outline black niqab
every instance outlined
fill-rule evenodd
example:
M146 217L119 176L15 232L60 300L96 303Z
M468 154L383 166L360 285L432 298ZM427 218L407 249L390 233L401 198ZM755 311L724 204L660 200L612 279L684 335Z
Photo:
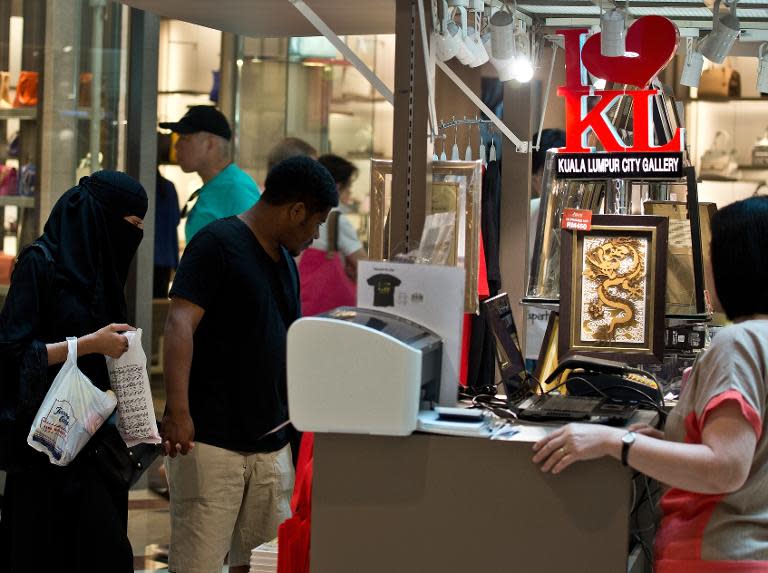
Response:
M141 230L123 219L130 215L144 218L148 204L146 192L139 182L121 172L99 171L88 177L83 177L77 186L66 192L55 204L44 228L44 233L40 239L52 254L55 264L57 278L92 301L91 311L94 317L108 317L112 320L126 320L124 289L129 267L143 235Z

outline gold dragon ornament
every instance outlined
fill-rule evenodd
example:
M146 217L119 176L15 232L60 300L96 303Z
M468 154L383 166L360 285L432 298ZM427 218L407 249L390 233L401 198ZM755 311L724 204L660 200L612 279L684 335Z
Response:
M597 298L589 303L587 311L591 318L595 320L604 319L606 310L611 316L610 323L596 325L585 320L583 326L585 331L592 334L598 340L610 341L616 338L618 330L629 328L636 324L636 301L642 297L642 286L645 276L645 266L638 239L627 237L617 237L609 239L588 251L586 257L587 268L582 272L585 277L598 283L596 291Z

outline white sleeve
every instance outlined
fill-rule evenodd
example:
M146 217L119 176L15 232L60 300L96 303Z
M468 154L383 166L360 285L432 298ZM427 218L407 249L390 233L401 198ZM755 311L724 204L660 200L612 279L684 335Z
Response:
M347 256L363 248L362 244L357 235L356 230L350 220L344 214L340 214L338 221L338 249L346 256Z

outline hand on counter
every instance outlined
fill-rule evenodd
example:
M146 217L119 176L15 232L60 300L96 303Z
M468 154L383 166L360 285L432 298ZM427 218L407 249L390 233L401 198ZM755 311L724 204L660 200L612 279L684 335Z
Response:
M534 453L533 462L541 465L540 469L545 472L559 473L575 462L611 455L618 458L621 452L621 436L626 433L626 429L612 427L595 424L583 424L571 423L560 428L538 441L533 447Z

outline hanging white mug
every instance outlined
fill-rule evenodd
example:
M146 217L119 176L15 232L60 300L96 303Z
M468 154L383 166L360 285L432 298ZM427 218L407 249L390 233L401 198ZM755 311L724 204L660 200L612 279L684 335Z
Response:
M458 32L458 28L452 20L452 12L449 8L446 0L443 0L443 18L441 24L441 33L433 33L435 51L437 59L443 62L447 61L454 57L458 49L458 40L455 36Z
M463 7L458 7L459 12L461 17L460 34L456 36L452 35L457 41L457 51L456 56L462 64L470 66L475 59L475 55L467 38L468 25L467 24L467 10ZM455 22L449 22L449 27L452 23L455 27Z
M475 68L489 61L489 57L483 45L482 40L480 35L474 27L470 26L467 30L467 36L465 40L469 49L472 53L473 59L469 66Z
M435 52L437 59L442 62L446 62L455 56L458 46L456 42L445 34L441 34L433 33Z
M765 94L768 94L768 43L764 43L760 45L758 52L758 64L757 87L758 92Z
M703 68L703 56L694 48L690 48L686 54L683 69L679 84L694 88L698 88Z

